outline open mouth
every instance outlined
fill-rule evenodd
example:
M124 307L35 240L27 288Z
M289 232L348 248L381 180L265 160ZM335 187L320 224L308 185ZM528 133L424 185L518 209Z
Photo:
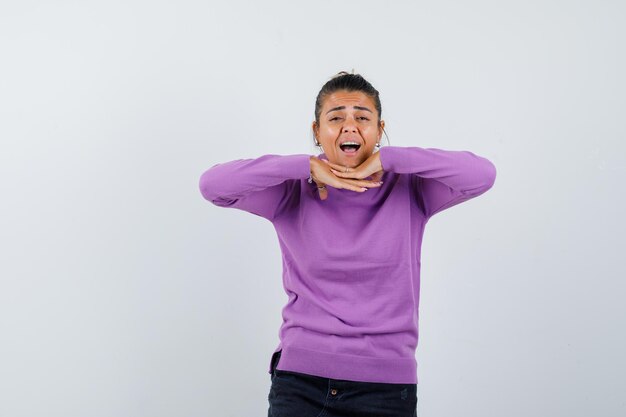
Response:
M356 153L361 146L362 145L347 144L345 145L340 145L341 150L345 153L348 154L356 154Z

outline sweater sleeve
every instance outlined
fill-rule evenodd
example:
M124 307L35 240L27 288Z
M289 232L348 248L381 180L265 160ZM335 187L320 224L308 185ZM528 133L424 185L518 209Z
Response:
M432 148L385 146L379 150L381 163L384 170L402 174L414 174L418 177L412 183L416 187L417 196L425 214L429 218L441 211L478 196L490 189L494 185L496 174L496 168L492 162L469 151L457 151Z
M199 182L200 192L205 199L220 207L230 207L240 209L262 217L272 221L288 204L295 182L288 180L308 178L310 174L310 155L303 154L289 155L277 155L269 154L252 159L240 159L213 165L201 175Z

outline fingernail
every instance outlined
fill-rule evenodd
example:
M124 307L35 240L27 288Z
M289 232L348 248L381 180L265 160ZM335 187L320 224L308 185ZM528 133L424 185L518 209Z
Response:
M361 190L364 191L368 190L368 188L362 187Z

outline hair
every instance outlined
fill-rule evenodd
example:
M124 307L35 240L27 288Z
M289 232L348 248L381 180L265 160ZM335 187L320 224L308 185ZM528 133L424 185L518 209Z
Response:
M373 99L378 115L378 125L380 125L382 114L382 108L378 90L377 90L366 80L359 74L355 74L353 69L351 74L345 71L341 71L335 75L323 85L317 96L315 104L315 118L316 124L319 128L320 122L320 115L324 101L330 95L337 91L360 91ZM389 143L389 139L383 127L383 131Z

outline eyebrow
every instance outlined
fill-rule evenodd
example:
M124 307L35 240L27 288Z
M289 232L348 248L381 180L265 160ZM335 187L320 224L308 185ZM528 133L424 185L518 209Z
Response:
M369 108L360 106L353 106L354 109L360 110L364 110L369 112L372 113L372 112ZM327 114L333 111L340 110L342 110L346 108L346 106L339 106L331 109L325 114Z

